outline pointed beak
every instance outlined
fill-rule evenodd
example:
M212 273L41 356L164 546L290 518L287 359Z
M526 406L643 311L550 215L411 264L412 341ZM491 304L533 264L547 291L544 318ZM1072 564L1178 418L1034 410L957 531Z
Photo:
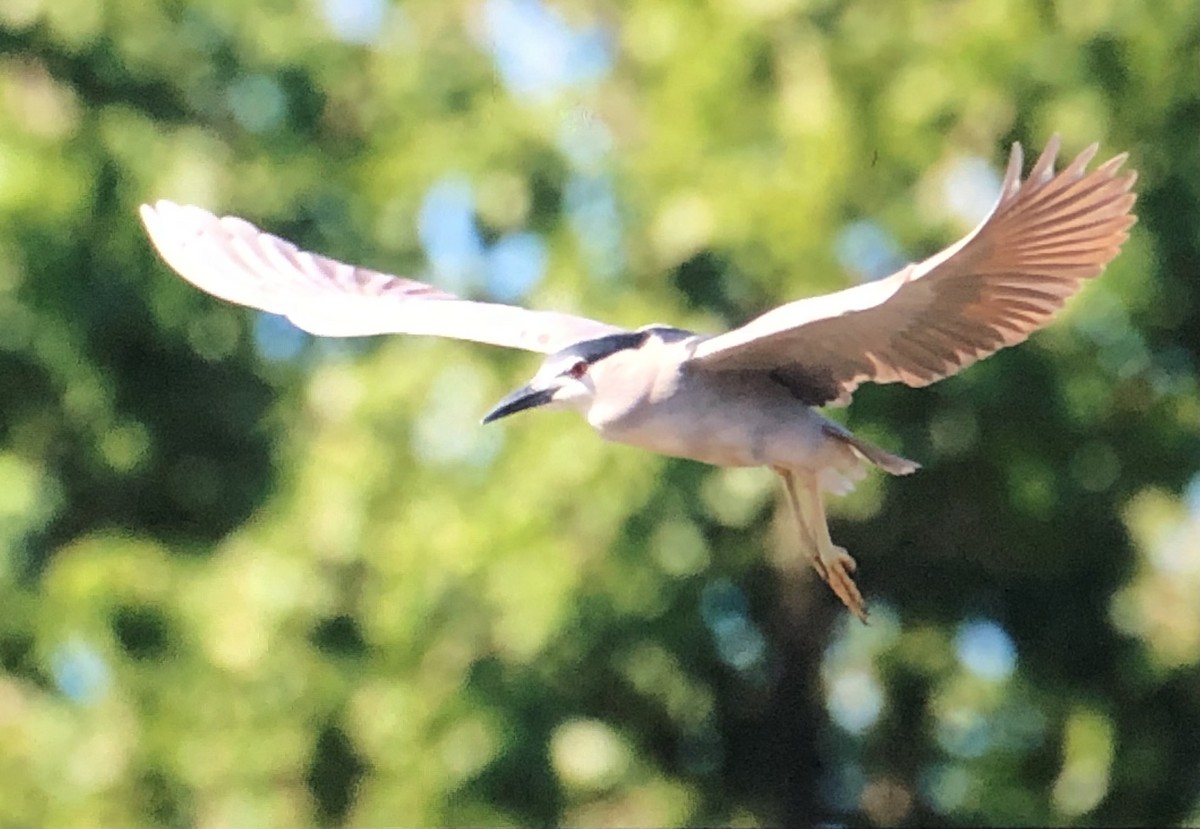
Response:
M535 389L528 385L517 390L504 398L489 412L482 418L482 423L486 424L524 410L544 405L551 402L555 391L554 387L543 389Z

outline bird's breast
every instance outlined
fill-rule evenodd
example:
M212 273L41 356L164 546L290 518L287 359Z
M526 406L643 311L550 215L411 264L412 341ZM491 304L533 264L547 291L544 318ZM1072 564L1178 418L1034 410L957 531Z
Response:
M753 466L783 463L794 465L819 450L823 440L819 425L824 419L759 373L720 372L681 373L668 381L646 385L645 394L623 398L619 406L602 398L589 410L588 421L604 438L670 456L687 458L719 466Z

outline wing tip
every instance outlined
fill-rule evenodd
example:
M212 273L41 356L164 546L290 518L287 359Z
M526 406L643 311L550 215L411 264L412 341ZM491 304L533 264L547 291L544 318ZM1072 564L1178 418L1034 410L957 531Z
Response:
M1054 178L1054 165L1061 148L1061 135L1056 132L1051 135L1026 179L1026 183L1032 183L1038 186L1043 185Z
M1021 175L1024 163L1024 155L1022 146L1019 141L1014 141L1010 153L1009 160L1001 188L1001 198L1008 198L1015 194L1021 183Z
M1077 178L1082 177L1086 170L1087 165L1091 162L1099 151L1100 146L1099 142L1095 142L1085 147L1075 158L1068 167L1066 172Z

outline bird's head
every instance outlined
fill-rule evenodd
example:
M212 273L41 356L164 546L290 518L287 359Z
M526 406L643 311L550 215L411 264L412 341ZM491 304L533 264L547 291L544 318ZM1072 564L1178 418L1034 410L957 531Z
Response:
M567 407L586 412L596 396L598 368L608 359L617 354L639 349L646 341L651 332L645 329L634 332L623 332L577 343L548 356L531 381L504 398L482 419L485 424L527 409L538 407L560 408Z

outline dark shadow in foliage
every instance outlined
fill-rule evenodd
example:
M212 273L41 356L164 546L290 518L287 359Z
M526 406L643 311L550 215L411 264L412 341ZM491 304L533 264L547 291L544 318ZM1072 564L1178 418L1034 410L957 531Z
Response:
M328 723L320 730L306 778L307 787L314 800L318 824L325 826L336 826L344 823L357 794L357 788L367 768L344 731L334 723Z
M148 606L120 606L113 612L110 622L113 632L123 650L136 660L157 660L162 659L171 653L173 636L169 622L165 616L159 609Z
M155 826L171 829L182 829L196 825L191 793L181 781L159 770L151 770L139 776L136 789L145 811Z
M23 631L11 630L0 634L0 671L13 676L19 676L40 688L47 689L54 687L55 683L47 674L45 663L39 658L34 637ZM12 610L6 607L6 612Z
M269 436L260 427L272 398L270 389L260 379L231 363L209 363L181 345L156 342L145 328L104 331L105 344L97 344L97 356L113 367L109 373L118 412L147 427L150 451L136 477L124 478L101 462L91 446L83 446L89 436L67 431L64 442L79 444L74 451L62 451L56 458L64 498L73 508L56 519L31 543L29 575L40 572L50 551L82 534L115 525L136 533L146 533L170 543L207 543L217 540L242 523L266 497L275 473L271 460Z
M345 613L324 619L316 625L310 635L310 640L317 648L333 656L350 657L362 657L367 651L367 646L362 635L361 627L355 618Z
M51 75L77 92L80 97L97 107L113 104L130 107L147 114L162 123L181 123L196 117L172 84L131 74L114 58L118 54L109 39L101 37L91 41L84 50L74 46L68 50L52 40L48 26L35 24L19 30L0 25L0 55L17 54L40 61Z
M570 710L570 702L559 698L549 705L545 684L521 671L512 671L498 659L483 659L474 664L467 686L470 692L505 714L515 725L506 736L510 737L501 747L496 758L478 776L463 787L467 792L483 798L505 812L516 816L522 824L532 826L560 826L565 801L557 780L551 769L547 750L553 729L558 723L564 709Z
M107 487L94 477L95 470L77 469L78 502L93 503L106 514L122 517L125 526L142 529L169 539L213 541L242 523L268 493L275 473L271 460L270 439L262 426L274 397L271 388L238 362L208 362L180 343L157 341L148 335L151 329L131 326L124 329L97 332L96 356L111 365L118 410L136 419L150 429L153 454L147 461L148 471L137 480L137 486Z
M526 166L529 178L530 205L528 222L530 230L540 233L551 232L561 218L563 194L563 183L567 176L566 166L560 156L547 150L531 150L522 161Z
M727 329L743 324L778 303L757 290L751 281L740 276L732 264L719 252L706 249L698 252L674 268L670 274L672 286L682 294L689 308L708 311L724 319ZM700 332L714 335L718 330Z

